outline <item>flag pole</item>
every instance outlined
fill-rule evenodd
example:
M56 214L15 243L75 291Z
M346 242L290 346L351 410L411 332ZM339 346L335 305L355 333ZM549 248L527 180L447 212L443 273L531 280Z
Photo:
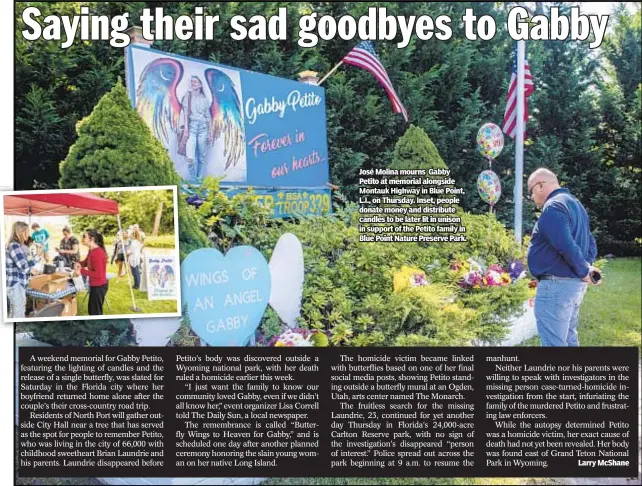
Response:
M525 58L525 41L519 40L517 43L517 71L516 106L515 173L514 200L515 209L514 220L514 232L516 241L521 244L522 240L522 214L523 192L523 163L524 141L524 104L525 94L524 90Z
M317 86L321 85L324 81L338 69L343 63L343 61L341 61L335 65L317 84Z

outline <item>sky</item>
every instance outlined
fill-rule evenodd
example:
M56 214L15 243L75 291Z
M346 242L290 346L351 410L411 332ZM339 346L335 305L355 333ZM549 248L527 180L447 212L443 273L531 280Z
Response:
M610 14L616 5L617 5L621 2L581 2L580 8L581 12L588 14ZM626 2L630 10L634 9L634 2Z

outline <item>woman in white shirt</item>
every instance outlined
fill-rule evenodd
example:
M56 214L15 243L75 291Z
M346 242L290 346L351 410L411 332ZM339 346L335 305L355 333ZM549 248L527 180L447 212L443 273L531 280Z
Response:
M143 245L141 241L140 233L138 230L134 229L130 236L127 252L128 256L128 261L134 280L133 289L139 289L140 285L140 269L141 253Z

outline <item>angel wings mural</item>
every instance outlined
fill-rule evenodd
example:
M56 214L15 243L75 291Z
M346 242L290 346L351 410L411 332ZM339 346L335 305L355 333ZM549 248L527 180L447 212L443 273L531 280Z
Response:
M183 94L179 97L178 91L186 74L183 64L175 59L165 57L155 59L147 64L140 75L136 95L136 108L141 116L161 143L169 149L174 138L176 142L176 153L186 158L191 179L201 180L206 171L209 148L221 139L223 143L224 171L236 166L245 156L245 138L242 105L235 82L223 71L212 67L196 73L193 69ZM210 98L205 93L205 88L210 93Z

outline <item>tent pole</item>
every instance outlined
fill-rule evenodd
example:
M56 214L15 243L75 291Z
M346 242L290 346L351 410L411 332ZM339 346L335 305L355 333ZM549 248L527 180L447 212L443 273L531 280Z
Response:
M124 257L124 261L127 274L127 280L133 305L132 310L134 312L140 312L141 310L137 308L134 296L133 291L131 280L131 273L128 261L127 255L125 253ZM119 230L122 237L123 234L121 222L120 215L121 214L117 213L117 219ZM123 246L123 251L125 250Z

